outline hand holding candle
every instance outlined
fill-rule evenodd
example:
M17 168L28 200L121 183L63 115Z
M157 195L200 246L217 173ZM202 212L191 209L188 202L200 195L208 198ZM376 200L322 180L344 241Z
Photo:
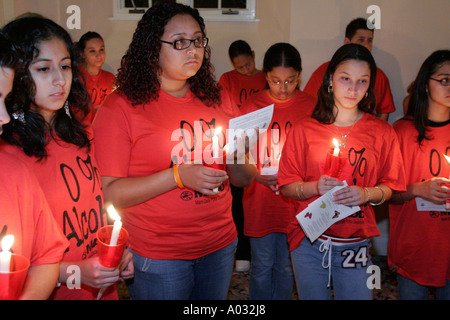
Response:
M109 205L107 209L109 216L115 221L113 226L110 225L100 228L97 235L99 248L99 256L100 262L104 267L111 268L117 268L120 264L128 237L128 233L122 226L121 218L118 214L113 205ZM99 300L103 294L106 288L102 288L97 296L97 300Z
M7 235L2 239L1 248L2 246L2 251L0 254L0 272L5 273L11 272L10 271L10 265L12 253L11 254L10 250L14 242L14 236L12 235Z

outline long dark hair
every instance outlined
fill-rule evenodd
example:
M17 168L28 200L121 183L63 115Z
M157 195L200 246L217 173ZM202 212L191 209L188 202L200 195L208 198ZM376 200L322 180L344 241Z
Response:
M342 46L336 51L331 60L324 75L322 84L319 89L316 105L312 115L312 117L322 123L327 124L334 123L336 116L333 111L335 106L334 95L328 92L331 78L338 66L344 62L350 60L364 61L368 63L370 68L370 84L367 93L367 97L364 97L358 104L358 109L366 113L373 113L376 105L376 99L374 93L374 87L377 68L373 57L368 49L358 44L354 44L350 43Z
M171 18L178 14L191 16L198 22L204 37L206 34L204 20L199 14L198 10L178 3L162 3L150 7L139 22L131 43L124 57L123 57L116 81L117 89L119 93L123 93L133 105L143 104L148 103L153 100L157 100L160 87L158 76L160 72L159 58L161 47L161 38L164 33L165 27ZM210 49L208 45L205 49L205 53L202 65L198 72L193 76L187 80L190 86L191 91L204 103L208 106L217 105L221 103L220 94L220 90L213 73L214 70L210 60Z
M412 91L408 105L408 109L406 115L407 119L412 117L416 128L418 132L417 140L420 145L424 139L427 140L433 139L427 135L429 122L428 118L429 104L429 93L428 95L430 77L445 63L450 62L450 50L439 50L432 53L423 63L413 84Z
M54 134L64 141L75 145L81 148L85 147L89 148L90 144L85 128L82 124L90 109L90 99L82 81L82 77L78 68L78 54L69 34L61 27L49 19L31 16L27 16L8 23L3 29L3 33L13 44L22 63L21 67L17 69L14 81L15 89L6 104L10 114L17 113L24 113L24 122L13 118L10 123L4 126L4 131L2 138L9 143L21 147L27 156L34 156L41 160L47 156L46 147L51 137L46 132ZM72 62L72 84L68 99L69 106L74 116L70 119L66 114L64 108L58 110L52 123L54 133L49 130L49 125L39 113L30 108L36 93L35 84L29 70L31 63L39 54L39 46L41 42L50 40L55 38L62 40L66 46Z

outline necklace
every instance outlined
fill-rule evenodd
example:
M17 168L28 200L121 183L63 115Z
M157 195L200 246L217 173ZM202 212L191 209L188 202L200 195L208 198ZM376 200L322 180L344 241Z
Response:
M354 127L357 122L359 118L359 115L358 115L355 120L352 126L348 132L346 134L342 135L342 133L338 128L338 127L334 125L339 135L341 135L341 141L343 141L339 144L339 148L340 147L345 149L347 141L348 136Z

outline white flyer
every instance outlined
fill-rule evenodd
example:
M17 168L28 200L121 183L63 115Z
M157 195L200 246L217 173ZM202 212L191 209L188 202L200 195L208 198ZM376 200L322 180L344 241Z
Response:
M306 235L312 243L331 226L335 223L361 210L360 206L348 206L337 204L332 200L334 192L347 186L347 182L344 180L344 185L335 187L308 205L308 207L298 214L296 217Z
M416 202L417 210L420 211L444 211L445 213L446 209L445 204L441 204L441 205L433 203L429 201L423 199L419 197L416 197Z
M240 137L243 132L245 131L250 141L256 141L255 137L257 128L259 129L259 133L265 132L269 126L272 120L274 108L274 104L268 106L250 113L234 118L229 120L229 124L228 137L229 147L228 151L230 154L234 153L237 148L235 141L235 137Z

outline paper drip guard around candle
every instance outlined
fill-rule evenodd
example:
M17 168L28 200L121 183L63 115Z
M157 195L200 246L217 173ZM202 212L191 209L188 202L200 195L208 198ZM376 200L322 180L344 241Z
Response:
M446 199L445 208L446 210L450 210L450 198L448 198ZM448 156L444 154L444 157L448 165L450 166L450 156ZM450 185L449 184L445 185L450 188ZM449 178L450 180L450 175Z
M14 240L14 236L4 236L4 241L6 237L6 241L10 241L10 244L4 244L2 240L2 259L5 258L2 262L2 269L0 272L0 300L17 300L21 294L27 275L30 264L29 259L21 255L8 252L10 249Z
M342 172L343 169L346 163L347 159L344 155L340 150L338 142L336 139L333 139L333 142L335 146L336 147L327 152L325 165L324 170L324 174L329 176L331 177L338 178Z
M118 267L122 259L123 253L128 240L129 235L126 229L122 228L121 218L117 213L113 205L106 208L110 216L115 221L114 225L108 225L101 228L97 232L99 260L102 266L109 268L114 268ZM99 300L106 288L100 290L97 300Z
M111 218L115 221L114 225L108 225L103 227L98 230L97 234L99 249L99 255L100 263L104 266L110 268L114 268L118 266L121 260L125 246L128 240L128 234L127 230L121 227L121 219L113 206L109 206L107 210Z

